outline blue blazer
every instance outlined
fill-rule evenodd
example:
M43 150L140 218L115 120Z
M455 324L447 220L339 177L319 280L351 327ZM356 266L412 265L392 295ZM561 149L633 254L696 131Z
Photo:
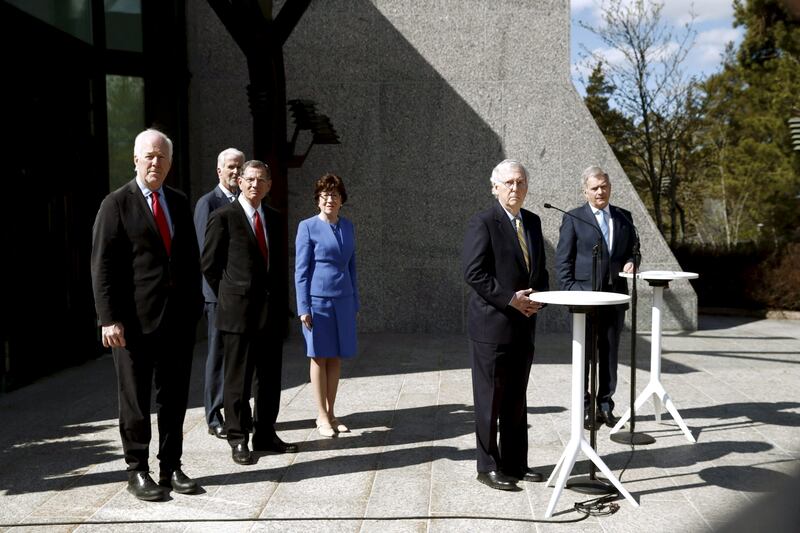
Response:
M559 239L556 250L555 268L560 289L592 291L591 281L592 249L598 240L599 226L589 204L587 203L580 207L572 210L570 214L587 222L583 223L565 214L562 219ZM603 290L627 294L628 288L626 279L619 276L625 264L633 261L634 230L630 211L611 205L609 209L614 226L613 243L611 254L604 241L598 257L598 266L597 281ZM597 231L593 230L588 224L595 226Z
M354 230L352 222L342 217L339 222L343 244L341 248L329 224L314 216L299 223L296 240L295 284L298 316L311 313L311 296L334 298L348 296L354 296L356 310L360 309L356 270Z
M209 217L212 212L219 208L229 204L230 202L218 185L201 197L197 202L194 212L194 222L200 254L204 253L203 252L205 241L206 228ZM210 286L205 278L203 278L203 294L206 302L217 302L217 298Z

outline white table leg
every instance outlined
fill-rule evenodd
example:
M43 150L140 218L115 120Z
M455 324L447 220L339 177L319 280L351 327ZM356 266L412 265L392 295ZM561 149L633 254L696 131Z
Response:
M651 350L651 371L649 383L635 401L634 406L637 411L652 396L655 413L655 421L660 424L663 407L670 413L689 441L694 443L696 440L680 415L662 384L660 379L661 371L661 341L662 337L661 330L661 308L663 301L663 293L664 287L656 285L653 289ZM631 414L629 407L609 433L617 433L629 419ZM633 367L632 372L637 371Z
M581 449L598 468L626 499L635 507L639 506L635 499L631 495L622 485L621 483L592 448L586 440L581 441Z
M572 368L571 412L570 417L570 438L559 460L549 478L547 484L549 485L554 477L558 474L554 490L545 513L545 518L551 517L579 453L581 449L608 478L620 492L637 508L638 504L614 476L602 460L592 449L584 435L583 422L583 384L585 355L584 342L586 314L573 312Z

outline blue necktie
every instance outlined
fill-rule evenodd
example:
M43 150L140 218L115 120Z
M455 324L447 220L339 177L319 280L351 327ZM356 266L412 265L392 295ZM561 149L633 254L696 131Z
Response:
M600 210L601 216L599 220L599 224L602 234L607 246L610 250L609 235L609 228L607 218L607 214L604 210Z

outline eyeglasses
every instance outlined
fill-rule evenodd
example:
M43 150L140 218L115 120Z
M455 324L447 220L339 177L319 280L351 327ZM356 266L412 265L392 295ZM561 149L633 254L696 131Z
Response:
M499 182L505 187L510 190L516 186L517 189L527 188L527 180L510 180L503 182Z
M322 193L321 195L320 193L320 198L324 200L332 199L335 200L340 198L340 195L337 193Z

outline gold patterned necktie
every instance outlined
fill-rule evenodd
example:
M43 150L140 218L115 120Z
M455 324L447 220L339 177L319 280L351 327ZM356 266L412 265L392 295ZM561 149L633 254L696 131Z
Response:
M530 271L530 261L529 252L523 230L520 219L518 218L514 218L517 237L521 248L527 269Z

